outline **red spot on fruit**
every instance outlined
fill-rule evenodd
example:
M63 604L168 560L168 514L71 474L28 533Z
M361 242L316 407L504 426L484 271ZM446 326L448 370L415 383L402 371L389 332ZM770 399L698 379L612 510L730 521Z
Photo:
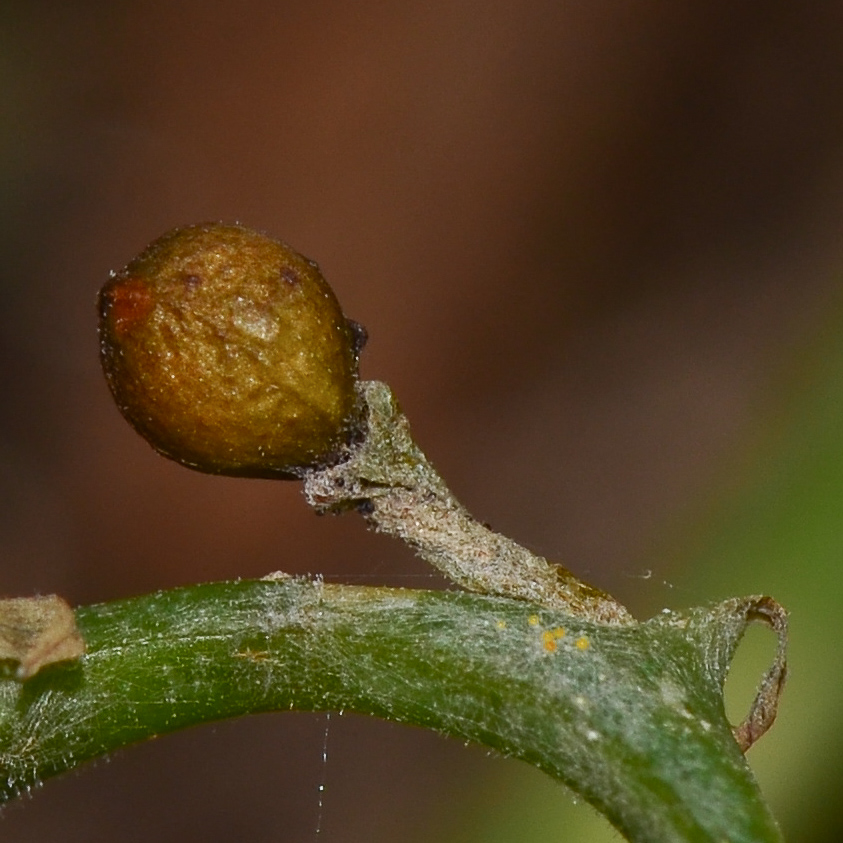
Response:
M128 278L117 281L103 291L104 315L111 323L113 330L119 333L131 331L136 324L145 320L153 308L154 301L147 284L137 278Z

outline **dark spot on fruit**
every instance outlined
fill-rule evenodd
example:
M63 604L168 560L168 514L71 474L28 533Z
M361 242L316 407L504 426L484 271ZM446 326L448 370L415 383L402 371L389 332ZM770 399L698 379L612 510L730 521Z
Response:
M375 509L374 503L369 499L363 499L357 503L356 508L359 514L364 516L369 515L373 513Z
M352 333L354 345L355 355L359 356L368 341L368 333L366 329L362 324L350 319L346 319L347 324Z
M186 289L190 290L194 290L203 284L203 279L201 276L194 274L189 274L184 277L183 282Z
M300 283L300 279L295 269L288 266L286 266L281 268L280 274L283 281L284 281L291 286L298 286Z

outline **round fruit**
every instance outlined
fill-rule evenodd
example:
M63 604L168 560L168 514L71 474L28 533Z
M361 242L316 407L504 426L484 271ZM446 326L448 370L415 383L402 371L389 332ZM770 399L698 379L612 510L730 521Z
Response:
M360 414L356 390L358 353L363 331L345 318L333 292L315 264L279 241L239 225L211 223L176 229L162 236L106 283L99 295L101 355L105 374L117 404L126 419L162 454L201 471L240 476L296 478L308 469L333 462L357 429Z

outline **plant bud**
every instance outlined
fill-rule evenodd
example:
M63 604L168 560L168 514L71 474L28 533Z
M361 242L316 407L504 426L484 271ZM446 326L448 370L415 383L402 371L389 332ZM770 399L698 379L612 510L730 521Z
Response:
M258 477L298 478L307 469L331 463L355 432L360 415L356 391L358 351L366 332L345 318L335 296L316 265L281 242L241 226L209 223L174 230L162 236L104 285L99 296L101 357L108 384L123 415L159 452L190 467L210 473Z

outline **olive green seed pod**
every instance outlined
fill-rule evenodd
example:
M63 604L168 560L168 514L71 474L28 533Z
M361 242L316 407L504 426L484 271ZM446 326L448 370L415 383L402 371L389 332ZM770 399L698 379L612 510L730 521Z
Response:
M344 317L337 299L315 264L279 241L239 225L211 223L176 229L162 236L104 285L98 299L102 367L115 400L126 419L161 453L189 467L216 474L274 478L298 478L305 470L331 463L358 428L360 413L356 390L358 354L366 332Z

